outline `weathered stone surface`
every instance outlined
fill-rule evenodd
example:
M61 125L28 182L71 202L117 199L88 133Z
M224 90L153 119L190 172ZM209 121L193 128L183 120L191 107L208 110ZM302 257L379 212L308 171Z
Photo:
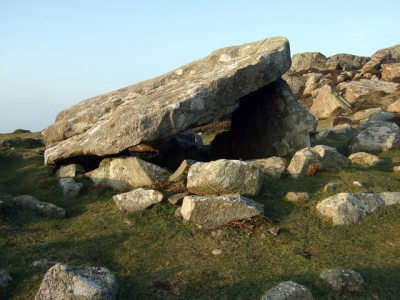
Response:
M376 121L393 122L396 118L396 116L395 115L391 113L386 111L382 111L372 115L370 118L371 121Z
M267 178L280 179L283 174L285 173L286 169L285 163L284 162L282 158L273 156L275 157L273 157L268 158L264 159L257 159L245 161L261 169L264 173L264 177Z
M333 269L324 271L320 274L320 278L327 282L334 290L342 292L346 291L353 292L361 292L365 282L364 278L358 273L352 270L348 269Z
M118 190L119 189L141 187L148 187L152 185L155 180L167 181L170 177L171 173L162 168L135 157L121 157L117 158L107 158L102 160L98 168L86 174L96 184L106 185Z
M318 84L323 76L323 74L319 73L309 73L302 76L306 78L303 94L311 94L317 89L321 87L321 86L322 85Z
M349 153L364 152L378 152L387 151L391 149L400 149L400 129L394 130L388 127L385 126L381 127L370 127L360 132L353 140L349 148ZM397 126L395 123L390 123L392 124Z
M280 78L289 68L291 63L288 39L279 36L243 45L216 50L207 57L193 62L159 77L112 92L89 99L59 113L54 124L44 130L43 134L46 145L45 163L50 164L72 156L85 155L95 155L102 156L119 153L132 146L166 137L193 127L210 123L225 115L233 112L238 106L238 99Z
M10 282L12 281L12 279L10 275L10 271L7 269L0 269L0 293L4 287Z
M310 300L314 299L309 289L304 286L291 281L286 281L267 291L263 295L260 300Z
M226 195L222 196L187 196L183 199L183 203L181 209L181 213L185 220L188 220L205 228L211 228L223 225L231 221L249 218L263 213L265 209L263 205L249 198L239 195Z
M321 169L330 169L336 167L350 165L351 161L345 156L337 152L336 148L324 145L318 145L314 147L313 146L313 151L314 151L320 155L321 159Z
M320 170L321 159L322 160L321 156L317 153L310 147L302 149L296 152L291 161L289 165L287 170L291 175L292 178L296 179L301 178L309 174L309 165L315 165Z
M240 104L239 109L232 114L231 135L232 142L231 143L233 158L248 160L246 159L264 158L275 156L283 157L292 155L297 151L305 147L311 146L310 134L314 134L316 130L317 120L305 108L300 105L287 84L282 80L278 80L273 83L246 96L240 99Z
M303 52L305 53L300 53L293 55L292 60L292 64L290 68L288 73L298 72L312 69L319 70L324 70L327 59L324 55L318 52Z
M394 102L387 107L387 111L393 113L400 113L400 100L398 100Z
M390 82L378 81L370 80L366 79L362 79L358 81L353 81L341 83L336 87L340 91L345 91L343 95L348 102L352 103L356 102L359 97L370 93L378 91L382 91L389 94L394 92L398 88L399 84Z
M80 174L84 174L85 172L84 168L78 164L71 164L69 165L65 165L60 167L56 174L57 177L65 178L70 177L75 177Z
M372 108L364 110L359 111L355 113L354 114L351 118L354 121L359 121L368 119L372 116L377 113L383 112L384 110L383 108L379 107L375 108Z
M363 165L373 166L377 164L382 162L382 160L378 157L374 155L364 152L358 152L350 155L349 158L351 160L352 164L356 164Z
M361 73L365 74L366 73L372 73L375 71L379 71L380 67L381 69L381 64L389 61L392 62L399 62L400 60L400 45L396 45L391 47L383 49L377 51L372 55L371 60L366 63L361 69Z
M334 115L339 111L351 111L352 105L340 94L335 90L328 85L326 85L319 89L318 94L314 100L309 112L318 118L327 118Z
M154 204L161 202L165 196L162 193L156 190L144 188L139 188L129 192L123 193L113 196L113 200L114 200L118 208L122 211L129 212L134 211L143 210Z
M358 132L361 132L369 128L374 127L387 127L393 131L397 131L400 130L400 127L396 124L392 122L379 121L375 120L370 120L368 121L364 121L360 122L360 123L357 129L358 129Z
M357 70L363 67L364 64L367 63L370 59L369 57L357 56L349 54L338 54L332 56L327 59L326 65L326 69L333 70L342 70L344 71Z
M179 193L177 194L176 194L169 196L167 200L169 200L167 201L173 205L181 204L184 198L184 197L188 196L188 193Z
M59 182L60 185L63 189L63 195L66 196L70 196L74 197L79 195L80 191L83 186L83 184L81 183L76 183L73 178L61 178Z
M29 195L22 195L14 198L13 201L14 206L18 209L23 210L34 212L48 216L66 217L66 210L55 205L54 204L40 201L34 197Z
M294 202L304 201L310 199L311 195L310 193L304 192L288 192L285 197L285 199L289 201Z
M306 77L302 76L298 76L297 74L293 74L293 76L287 73L282 76L282 79L286 81L296 98L301 97L299 96L303 95L304 89L305 89Z
M394 63L392 64L383 64L381 65L382 69L382 79L388 81L399 83L400 81L400 63Z
M219 160L207 163L197 163L191 166L188 173L187 182L187 188L191 193L199 195L213 195L238 194L248 196L257 196L263 184L263 172L258 168L244 161L220 159Z
M323 200L317 204L317 210L323 215L331 219L334 225L347 225L356 223L362 220L368 215L376 211L380 207L386 205L400 204L400 192L387 192L379 194L373 194L361 193L357 194L347 193L341 193Z
M288 171L291 175L291 177L296 179L301 178L307 175L312 175L320 170L349 165L350 164L350 160L342 154L338 153L336 149L332 147L324 145L318 145L312 148L311 147L305 148L295 153L288 167Z
M39 290L34 300L74 299L101 300L113 300L117 298L118 286L115 277L108 269L97 267L77 267L60 264L57 264L48 270L44 277Z
M178 182L184 182L185 186L186 184L188 171L191 166L197 162L198 161L192 160L184 160L176 171L169 177L169 181L173 183Z

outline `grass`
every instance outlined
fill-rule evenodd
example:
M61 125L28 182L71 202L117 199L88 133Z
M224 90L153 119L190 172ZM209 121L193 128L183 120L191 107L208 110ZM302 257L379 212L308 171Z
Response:
M269 181L263 194L256 199L265 205L265 217L254 218L255 232L249 234L237 228L224 226L213 230L205 230L174 216L176 207L165 201L141 212L121 213L111 199L116 192L110 189L100 189L84 177L76 178L85 185L79 197L64 197L57 178L48 176L48 168L38 159L24 160L12 155L0 155L0 198L6 204L0 216L0 268L9 268L13 281L0 295L0 299L33 299L49 266L33 267L32 262L43 258L78 266L99 266L109 268L116 276L120 286L119 299L259 299L265 291L286 280L291 280L306 286L311 290L315 299L398 299L400 291L400 206L384 207L358 224L342 227L333 225L317 213L315 206L321 200L340 192L379 192L400 190L400 174L391 172L393 165L400 165L400 151L396 150L380 154L384 163L375 167L354 166L336 169L299 180L293 180L287 176L278 181ZM324 270L333 268L350 268L361 273L367 281L364 291L359 294L333 292L318 276ZM42 201L51 202L68 210L68 217L63 220L14 210L10 204L14 196L28 194ZM312 198L304 202L292 203L285 200L287 191L302 191L312 193ZM272 225L282 228L278 236L274 237L264 235L265 230ZM324 186L332 182L338 183L337 191L323 192ZM365 183L365 188L356 187L351 183L357 180ZM214 249L223 250L219 256L211 254ZM35 244L47 242L48 247L36 247Z

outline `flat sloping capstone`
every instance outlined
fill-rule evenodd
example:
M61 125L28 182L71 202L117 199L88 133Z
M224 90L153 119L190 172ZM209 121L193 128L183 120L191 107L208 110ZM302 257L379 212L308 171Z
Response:
M54 124L44 130L43 135L46 146L45 163L50 164L71 157L82 155L93 155L102 156L119 153L128 148L146 142L166 137L193 127L210 123L232 112L238 107L240 98L280 78L291 66L289 43L284 37L275 37L239 46L229 47L214 51L208 56L158 77L115 91L86 100L59 113Z

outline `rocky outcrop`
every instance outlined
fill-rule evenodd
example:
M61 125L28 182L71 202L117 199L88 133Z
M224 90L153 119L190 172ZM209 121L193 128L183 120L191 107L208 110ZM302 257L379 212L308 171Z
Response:
M324 55L318 52L303 52L305 53L301 53L293 55L292 60L292 64L288 72L289 73L298 72L307 70L311 69L318 70L324 70L327 59Z
M400 83L400 63L395 63L391 64L382 64L382 79L387 81Z
M361 72L362 74L369 73L374 74L375 72L380 70L381 66L381 64L388 62L399 62L400 60L400 45L396 45L391 47L379 50L373 54L370 61L369 61L362 67Z
M232 114L232 120L230 137L231 141L228 146L231 150L233 159L246 159L265 158L273 156L291 156L297 151L302 148L312 146L310 135L315 134L317 123L316 118L300 105L287 84L282 79L277 81L240 99L239 109Z
M315 117L320 118L327 118L336 114L344 112L348 112L352 110L352 105L338 92L328 85L324 85L319 91L316 97L313 101L313 104L310 109L310 113L314 115Z
M234 220L240 220L252 217L263 213L265 209L263 205L249 198L239 195L225 195L221 196L186 196L183 200L181 209L181 213L184 219L192 222L206 228L211 228L223 225Z
M337 89L342 92L346 100L351 103L357 102L359 97L366 95L373 92L381 91L388 94L394 92L398 88L399 84L390 82L378 81L371 80L365 79L361 79L358 81L353 81L341 83L337 86Z
M143 210L154 204L161 202L165 196L160 192L152 189L138 188L138 189L125 193L123 193L113 196L113 200L114 200L118 208L122 211L128 212L140 210Z
M190 128L210 123L238 108L240 98L265 86L281 77L291 65L289 43L285 38L275 37L239 46L225 48L215 51L205 58L193 62L159 77L89 99L59 113L54 124L43 130L43 136L46 144L45 163L50 164L71 157L83 155L91 155L102 156L120 153L124 150L139 144L167 137Z
M17 209L22 210L33 212L47 216L66 217L66 210L55 205L54 204L40 201L34 197L29 195L23 195L13 198L13 204Z
M247 196L257 196L263 184L263 172L258 168L246 162L237 160L229 160L221 159L216 161L205 163L197 163L191 166L188 172L187 181L187 188L191 193L199 195L213 195L236 194Z
M373 194L361 193L357 194L347 193L340 193L324 200L317 204L317 210L323 215L332 220L333 225L347 225L356 223L362 220L368 215L376 211L380 206L399 204L400 202L400 192L386 192L379 194Z
M118 286L115 277L108 269L97 267L77 267L60 264L57 264L49 269L45 275L35 299L36 300L72 299L103 300L113 300L117 298Z
M129 188L144 187L148 187L152 185L156 179L162 181L168 181L171 173L162 168L135 157L123 156L124 157L112 158L107 158L102 160L98 168L86 174L95 184L100 184L111 187L117 190Z
M263 294L260 300L312 300L314 299L309 289L304 286L291 281L286 281L267 291Z
M363 65L369 61L370 59L369 57L350 55L352 54L339 54L331 56L327 59L325 67L329 70L340 70L345 71L358 70L363 67Z
M70 196L74 197L79 195L81 188L82 190L83 184L81 183L76 183L73 178L61 178L59 182L60 185L63 189L63 195L66 196Z
M333 290L341 292L349 291L350 292L361 292L365 284L365 280L359 273L349 269L333 269L324 271L320 274L320 278L327 282L331 286Z

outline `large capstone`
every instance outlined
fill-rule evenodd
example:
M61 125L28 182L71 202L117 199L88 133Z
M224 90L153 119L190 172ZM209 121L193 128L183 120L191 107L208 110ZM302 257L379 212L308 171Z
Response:
M45 163L50 164L72 157L87 155L103 156L120 153L124 150L139 144L167 137L190 128L210 123L236 110L239 105L239 99L277 80L289 69L291 62L288 40L282 37L276 37L238 46L225 48L215 51L205 58L195 61L161 76L124 88L86 100L59 113L54 124L44 130L43 135L46 146Z

